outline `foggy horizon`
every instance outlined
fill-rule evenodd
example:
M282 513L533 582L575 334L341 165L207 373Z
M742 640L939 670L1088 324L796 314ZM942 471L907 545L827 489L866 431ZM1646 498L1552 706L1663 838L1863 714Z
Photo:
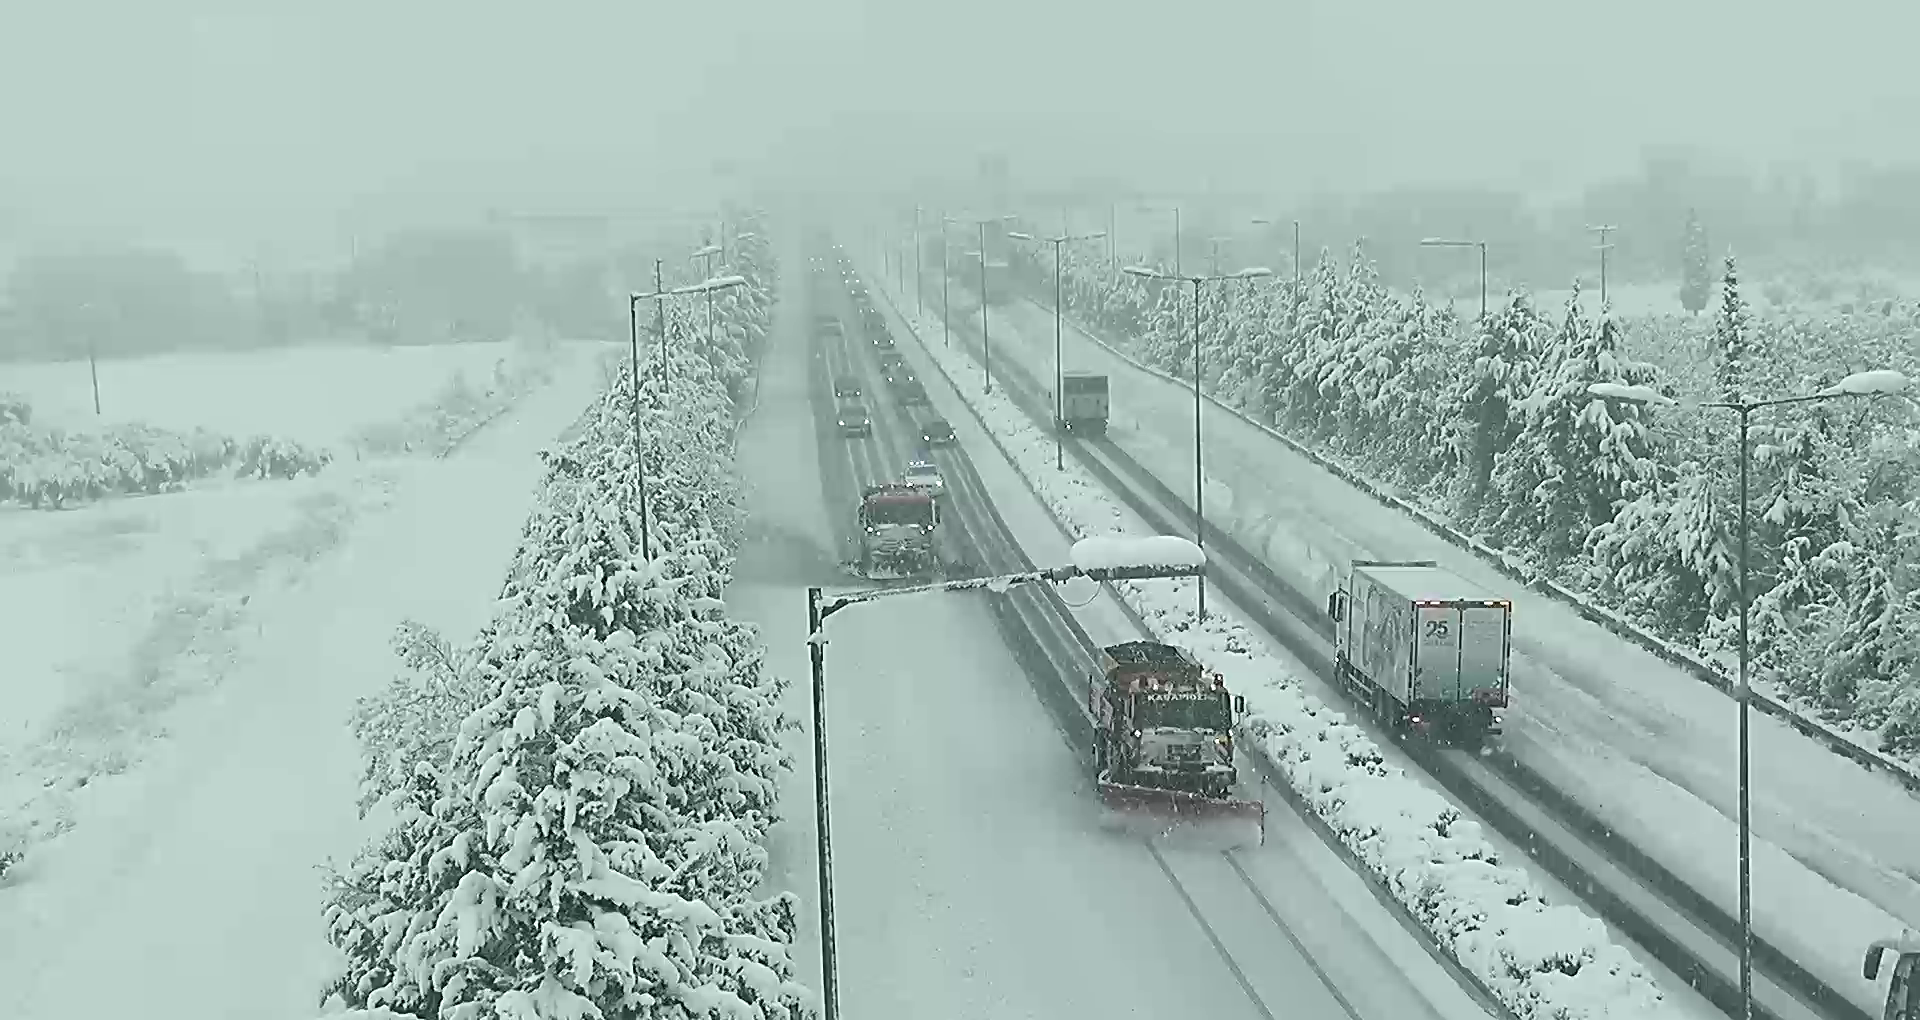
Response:
M1600 12L1546 16L1516 0L1437 6L1418 3L1226 5L1199 17L1087 4L1035 8L994 2L938 18L870 2L643 10L604 1L542 6L536 15L434 3L387 9L359 0L318 10L207 0L186 16L118 1L11 10L0 38L0 103L14 143L0 170L0 218L14 235L242 245L338 234L360 220L509 209L707 208L738 192L829 187L849 193L969 175L982 155L1004 155L1017 179L1043 189L1097 177L1145 190L1242 190L1283 197L1420 185L1482 185L1536 194L1563 193L1630 170L1651 150L1688 149L1761 175L1783 163L1829 178L1851 165L1913 162L1920 142L1896 129L1899 111L1920 108L1920 76L1900 73L1899 47L1920 25L1920 12L1885 0L1850 0L1815 10L1681 7L1638 0Z

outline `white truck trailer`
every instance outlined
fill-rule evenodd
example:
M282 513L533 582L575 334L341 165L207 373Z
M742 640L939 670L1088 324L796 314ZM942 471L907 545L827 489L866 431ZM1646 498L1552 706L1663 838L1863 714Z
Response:
M1109 385L1107 375L1069 370L1062 373L1060 420L1057 425L1061 430L1078 435L1100 436L1106 433L1109 413Z
M1448 742L1477 747L1500 733L1510 694L1511 604L1429 561L1353 561L1346 584L1328 597L1328 612L1335 624L1335 668L1341 682L1356 702L1390 726L1436 736Z

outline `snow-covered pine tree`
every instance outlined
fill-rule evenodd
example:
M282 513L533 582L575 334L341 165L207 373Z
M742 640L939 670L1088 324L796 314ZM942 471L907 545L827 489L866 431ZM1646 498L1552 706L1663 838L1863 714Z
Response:
M1382 469L1413 491L1444 498L1448 468L1447 439L1451 425L1445 398L1450 382L1465 373L1464 349L1451 324L1441 320L1423 292L1417 287L1410 299L1402 304L1402 318L1394 327L1397 334L1388 353L1396 368L1383 379L1379 410L1382 433L1379 458Z
M1658 633L1690 642L1714 615L1724 611L1732 594L1733 559L1720 540L1710 485L1699 465L1691 461L1681 464L1674 479L1662 478L1622 506L1613 519L1594 528L1586 541L1593 586Z
M1452 459L1461 466L1461 510L1477 516L1492 479L1495 458L1513 442L1518 426L1517 406L1530 391L1544 345L1544 325L1524 292L1513 292L1504 307L1478 324L1469 369L1452 387L1447 399L1450 408Z
M1496 461L1495 484L1509 507L1497 526L1501 531L1531 529L1532 545L1541 554L1544 565L1557 572L1584 548L1592 529L1613 519L1620 506L1652 484L1655 466L1651 439L1640 406L1593 399L1587 387L1599 382L1652 384L1652 367L1627 361L1620 350L1614 320L1606 308L1597 324L1579 313L1577 285L1548 367L1523 406L1524 432L1509 454ZM1532 509L1516 514L1511 508L1526 500Z
M1707 307L1711 294L1711 258L1706 231L1695 210L1689 210L1684 230L1681 257L1682 282L1680 289L1680 299L1683 306L1690 314L1696 314Z
M1217 369L1215 391L1222 400L1237 408L1250 411L1258 401L1256 373L1262 329L1265 313L1266 288L1256 288L1250 280L1233 294L1220 324L1222 335L1220 359L1222 363Z
M1336 292L1337 318L1332 350L1324 363L1319 381L1321 399L1332 415L1334 445L1349 456L1360 454L1368 438L1369 410L1378 390L1367 368L1375 355L1381 308L1388 297L1378 282L1377 270L1365 254L1361 242L1356 242L1349 257L1348 267Z
M425 991L431 1016L481 1020L563 1020L632 1015L691 1018L719 1008L740 1016L786 1019L804 1014L806 999L783 944L729 927L726 912L672 890L679 876L655 850L662 828L679 829L662 755L698 738L647 692L657 685L639 639L621 629L603 641L552 619L535 619L503 669L502 689L464 725L455 757L454 796L474 813L455 820L428 859L427 872L436 892L391 954L398 979Z
M1559 331L1544 337L1530 385L1510 408L1511 443L1496 452L1488 482L1490 497L1483 502L1477 530L1499 546L1525 555L1531 552L1545 530L1548 504L1558 498L1557 492L1566 480L1559 469L1569 437L1570 416L1560 406L1559 376L1563 366L1579 360L1579 349L1587 343L1592 324L1580 313L1580 286L1575 280Z
M1265 313L1260 325L1261 337L1255 355L1251 383L1258 409L1257 420L1276 425L1284 424L1285 397L1300 348L1300 336L1298 319L1300 294L1305 291L1289 278L1283 292L1272 296L1265 305Z
M1334 354L1338 337L1340 308L1337 296L1340 280L1331 252L1323 249L1295 338L1291 360L1293 370L1284 390L1278 395L1286 420L1291 427L1313 437L1323 437L1330 432L1333 412L1323 396L1320 383Z
M1713 361L1718 399L1737 402L1748 395L1749 354L1751 341L1751 315L1740 292L1734 255L1730 251L1725 258L1720 305L1713 335Z
M416 763L427 763L442 770L449 764L453 740L460 723L485 697L480 684L484 676L472 667L466 650L458 649L432 629L409 619L398 627L391 643L404 668L381 693L359 700L349 724L362 748L366 765L362 782L360 809L363 818L378 803L405 787L414 778Z

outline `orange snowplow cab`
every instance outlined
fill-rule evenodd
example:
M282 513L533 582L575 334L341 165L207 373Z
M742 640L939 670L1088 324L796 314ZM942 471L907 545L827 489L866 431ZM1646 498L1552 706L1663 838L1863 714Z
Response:
M1104 803L1117 810L1147 815L1174 824L1192 820L1241 819L1257 823L1264 842L1264 803L1234 797L1239 779L1234 742L1234 719L1245 710L1244 699L1230 695L1222 676L1203 667L1186 649L1158 642L1134 641L1102 648L1090 686L1088 707L1095 724L1093 757L1096 783Z

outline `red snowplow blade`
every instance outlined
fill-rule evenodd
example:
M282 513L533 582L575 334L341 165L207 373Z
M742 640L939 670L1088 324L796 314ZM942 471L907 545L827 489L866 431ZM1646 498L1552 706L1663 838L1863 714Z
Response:
M1229 844L1251 842L1264 845L1266 807L1261 801L1211 798L1193 793L1101 781L1097 784L1100 796L1111 817L1123 827L1140 831L1144 835L1163 837L1196 830L1209 830L1227 835Z

